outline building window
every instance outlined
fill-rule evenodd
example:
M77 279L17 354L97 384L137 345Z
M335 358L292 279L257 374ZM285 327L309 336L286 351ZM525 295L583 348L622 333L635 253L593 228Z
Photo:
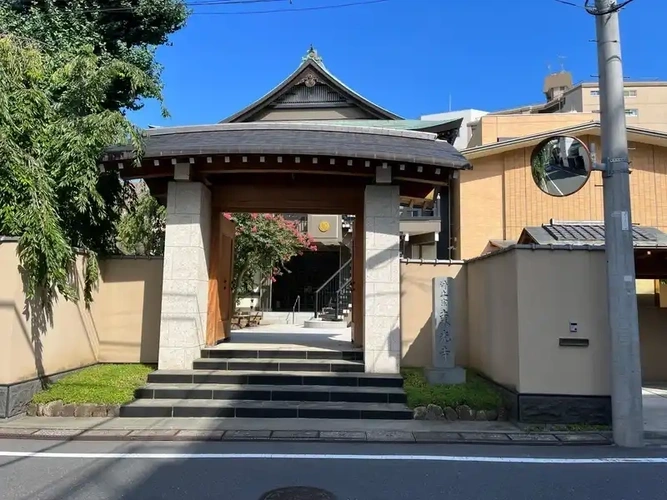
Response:
M625 90L624 92L624 96L627 97L636 97L637 95L637 91L635 90Z
M591 96L599 96L600 91L596 89L597 90L591 90L590 93Z
M638 110L636 109L626 109L625 112L626 116L635 117L639 116L638 115Z

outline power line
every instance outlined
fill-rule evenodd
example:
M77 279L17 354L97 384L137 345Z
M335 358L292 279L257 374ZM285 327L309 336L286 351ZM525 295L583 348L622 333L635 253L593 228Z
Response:
M284 9L261 10L253 11L231 12L192 12L193 15L246 15L259 14L282 13L289 13L303 11L310 11L327 10L351 7L356 6L376 4L387 2L390 0L361 0L363 1L358 1L341 4L307 7L300 7Z
M619 11L634 1L635 0L625 0L609 8L602 12L598 12L596 8L591 6L591 0L585 0L584 4L583 6L578 3L574 1L564 0L554 0L555 2L574 7L578 8L582 8L592 15L597 16L602 16L613 13Z
M590 14L596 16L603 16L617 12L628 5L635 0L625 0L604 10L599 10L596 8L590 6L592 0L585 0L584 9Z
M211 6L243 5L248 4L283 2L288 2L291 4L293 0L196 0L194 1L183 1L184 5L188 7ZM134 11L137 8L129 6L124 7L114 7L90 9L83 10L82 13L121 13Z
M233 12L225 11L194 11L190 14L197 15L241 15L264 14L288 12L313 11L346 8L356 6L377 4L386 2L390 0L359 0L340 4L314 6L308 7L290 7L282 9L257 10ZM195 0L183 3L188 7L226 6L239 5L246 5L263 3L286 2L293 6L293 0ZM124 13L136 10L134 7L111 7L107 8L90 9L82 11L82 13Z

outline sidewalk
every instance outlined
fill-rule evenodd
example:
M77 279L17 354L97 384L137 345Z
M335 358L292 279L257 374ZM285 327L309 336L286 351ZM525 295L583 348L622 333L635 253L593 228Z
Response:
M21 417L0 423L0 439L15 439L20 438L66 440L98 440L121 441L129 440L182 441L289 441L356 442L448 443L547 445L612 445L610 433L597 432L525 432L510 422L470 422L360 420L254 419L126 418Z

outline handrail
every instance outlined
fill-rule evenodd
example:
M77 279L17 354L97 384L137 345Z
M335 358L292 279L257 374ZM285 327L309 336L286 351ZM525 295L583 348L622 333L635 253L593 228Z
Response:
M300 309L300 305L301 299L300 295L297 295L297 297L292 309L292 324L295 324L295 315L297 311L297 307L300 314Z
M320 286L315 292L315 294L319 293L322 289L338 276L343 270L345 268L352 262L352 258L350 258L340 267L336 273L335 273Z

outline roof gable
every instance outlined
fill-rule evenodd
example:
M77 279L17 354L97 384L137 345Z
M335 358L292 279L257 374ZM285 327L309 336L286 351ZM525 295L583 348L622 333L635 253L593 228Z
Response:
M576 125L520 137L468 148L461 151L468 160L472 160L538 145L543 140L557 136L570 136L579 137L584 135L601 136L600 121L592 121ZM626 126L628 141L667 148L667 133L636 127Z
M260 119L268 112L273 109L297 108L304 109L313 109L337 107L355 107L363 111L365 117L371 119L394 120L401 120L401 117L371 102L345 85L328 71L324 66L321 58L311 46L301 65L289 76L271 91L256 101L240 111L222 121L221 123L232 123L256 121Z

